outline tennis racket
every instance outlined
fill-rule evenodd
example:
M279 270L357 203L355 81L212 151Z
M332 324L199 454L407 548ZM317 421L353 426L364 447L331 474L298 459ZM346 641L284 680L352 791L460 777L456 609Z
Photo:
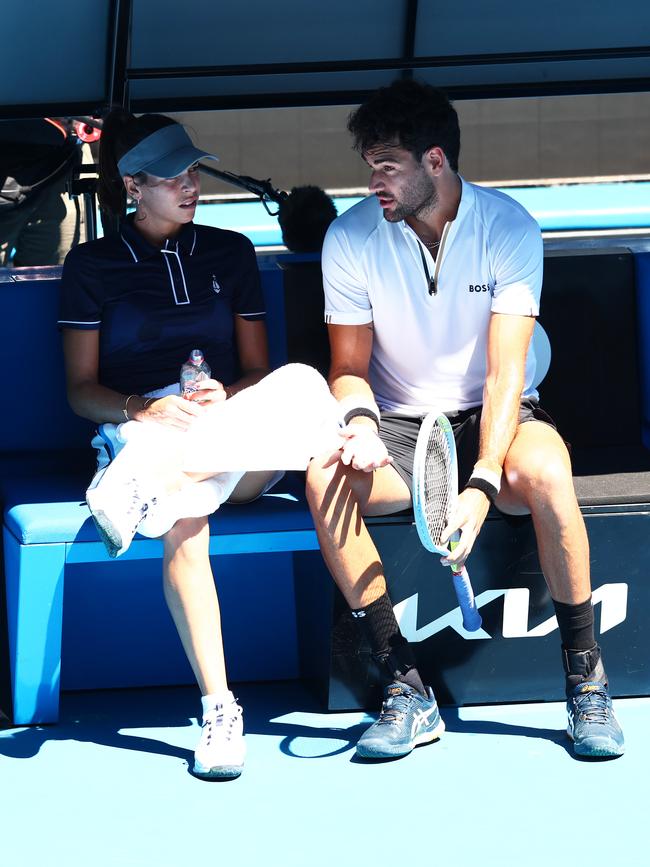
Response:
M458 544L459 532L449 540L449 549L440 544L440 538L456 502L458 490L458 477L455 442L451 426L446 416L431 412L424 419L419 432L414 455L413 498L415 521L419 537L424 547L431 552L446 555ZM461 608L464 628L468 631L476 631L481 627L482 619L477 607L467 570L463 567L459 570L452 568L454 588Z

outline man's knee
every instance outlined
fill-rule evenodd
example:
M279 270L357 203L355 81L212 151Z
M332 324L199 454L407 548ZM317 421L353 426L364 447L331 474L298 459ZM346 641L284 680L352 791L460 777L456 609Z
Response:
M306 471L306 487L308 496L316 496L327 488L335 478L340 471L338 463L328 465L327 456L317 456L312 459L309 464Z
M313 513L327 510L333 498L343 490L349 489L347 474L343 472L344 468L339 462L329 465L326 456L314 457L306 469L306 495L308 503Z
M345 516L350 516L359 509L363 512L368 500L372 484L371 474L367 474L354 470L338 461L329 466L328 456L312 459L307 469L306 480L306 495L312 514L332 517L335 524Z
M519 454L516 460L506 460L504 467L504 478L510 490L532 506L541 498L546 501L551 500L556 496L566 496L567 491L573 491L573 485L570 465L562 448L540 448L525 454Z

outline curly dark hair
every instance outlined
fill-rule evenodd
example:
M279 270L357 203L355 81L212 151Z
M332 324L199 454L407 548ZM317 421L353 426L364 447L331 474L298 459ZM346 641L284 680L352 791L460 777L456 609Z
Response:
M411 152L418 161L430 147L441 147L452 170L457 173L460 147L460 132L457 114L446 94L433 86L414 80L397 80L390 85L379 89L352 113L348 120L348 129L354 138L354 148L362 153L380 144L397 144Z

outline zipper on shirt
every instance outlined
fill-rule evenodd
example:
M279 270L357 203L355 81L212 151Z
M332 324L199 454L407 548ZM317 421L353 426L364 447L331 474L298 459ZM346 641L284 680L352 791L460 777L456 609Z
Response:
M429 295L437 295L437 290L435 278L435 274L432 276L429 271L426 260L423 247L420 241L418 239L418 245L424 270L426 276Z
M430 274L426 260L423 246L420 240L416 239L417 241L427 282L428 294L434 297L437 293L438 278L441 265L443 250L451 223L446 223L443 229L440 243L435 260L435 267L433 276Z

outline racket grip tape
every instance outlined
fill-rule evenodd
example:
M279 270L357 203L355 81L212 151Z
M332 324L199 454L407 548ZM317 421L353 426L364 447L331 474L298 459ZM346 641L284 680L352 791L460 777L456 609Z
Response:
M452 567L453 582L455 591L461 610L463 622L463 626L466 631L473 632L481 628L482 623L482 619L476 604L473 590L468 573L465 567L459 568ZM450 551L453 551L458 545L460 535L457 531L451 537L448 544Z
M462 568L459 572L452 569L453 582L455 591L461 610L463 622L463 626L467 631L472 632L476 631L481 628L482 623L482 619L477 607L473 591L466 568Z

